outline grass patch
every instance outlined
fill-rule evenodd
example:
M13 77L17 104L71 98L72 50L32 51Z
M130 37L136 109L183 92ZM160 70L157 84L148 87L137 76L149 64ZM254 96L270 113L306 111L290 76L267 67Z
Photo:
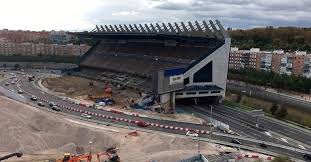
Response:
M271 114L270 108L272 107L273 103L271 102L255 98L244 96L242 98L239 103L236 102L239 94L227 93L226 98L223 103L225 105L234 108L242 110L246 110L248 111L256 109L262 109L266 114L266 115L271 117L276 118L274 115ZM277 105L280 107L286 108L287 112L287 115L283 118L277 118L277 119L285 121L294 124L298 126L311 128L311 114L310 112L306 112L304 111L291 106L285 105Z

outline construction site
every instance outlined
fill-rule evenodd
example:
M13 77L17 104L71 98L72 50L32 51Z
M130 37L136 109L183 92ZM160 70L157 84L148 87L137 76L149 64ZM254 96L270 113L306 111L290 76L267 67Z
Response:
M152 109L138 109L133 106L133 103L140 103L143 97L141 95L138 90L127 88L120 88L112 84L106 83L102 81L89 79L83 77L77 76L60 76L56 77L49 77L42 79L41 84L46 88L50 90L58 95L66 97L75 99L83 104L92 105L99 109L112 109L117 111L137 113L156 116L163 119L181 121L200 124L205 120L196 117L188 113L178 113L170 114L160 113ZM105 99L103 98L108 98L113 100L113 104L109 105L103 105L96 101Z
M71 162L77 162L81 160L97 162L99 156L100 161L117 161L137 162L144 161L155 161L172 162L184 159L197 155L197 149L198 141L188 138L167 134L131 130L123 128L108 126L77 120L73 118L62 116L26 105L1 96L0 101L2 104L0 111L1 115L0 117L1 121L7 121L1 123L0 127L2 131L0 135L0 150L7 150L0 152L0 156L16 152L22 152L23 156L19 158L13 157L6 161L27 161L31 162L36 161L63 161L67 159ZM236 149L226 147L208 143L200 142L200 148L201 154L208 155L217 155L222 152L236 152Z

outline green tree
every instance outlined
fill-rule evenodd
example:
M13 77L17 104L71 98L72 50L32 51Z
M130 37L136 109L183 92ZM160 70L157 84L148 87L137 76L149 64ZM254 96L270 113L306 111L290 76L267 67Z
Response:
M284 118L288 115L287 108L283 106L282 106L280 110L275 114L278 118Z
M278 106L275 102L270 109L271 114L274 115L275 115L275 114L278 110Z

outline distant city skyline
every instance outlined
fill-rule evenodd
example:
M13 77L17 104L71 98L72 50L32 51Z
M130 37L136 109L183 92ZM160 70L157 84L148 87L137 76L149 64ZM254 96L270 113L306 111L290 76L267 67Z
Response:
M0 29L23 30L33 30L37 31L46 30L58 30L81 31L94 29L95 25L106 24L152 23L150 22L186 21L218 19L222 22L225 27L238 28L248 28L270 26L288 26L311 27L311 1L307 0L259 0L255 1L249 0L87 0L52 0L29 0L25 1L17 0L2 0L0 8Z

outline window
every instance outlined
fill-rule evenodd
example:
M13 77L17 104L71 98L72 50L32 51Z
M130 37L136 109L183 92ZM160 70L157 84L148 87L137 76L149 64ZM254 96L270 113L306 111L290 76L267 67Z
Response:
M196 94L196 92L186 92L187 95L192 95Z
M210 62L194 74L193 82L212 82L213 78L212 79L213 71L213 63L212 61Z
M199 92L199 94L209 94L209 91L202 91L204 92Z
M189 82L189 77L188 77L184 79L184 85L185 85L189 84L190 80Z

